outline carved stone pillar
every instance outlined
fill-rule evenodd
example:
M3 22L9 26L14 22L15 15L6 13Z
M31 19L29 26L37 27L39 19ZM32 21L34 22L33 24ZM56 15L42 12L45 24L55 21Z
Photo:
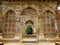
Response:
M55 16L57 16L58 28L58 34L60 38L60 10L57 10L57 15Z
M41 17L39 17L39 37L40 39L44 37L43 31L44 33L43 29L44 30L43 22L43 18Z

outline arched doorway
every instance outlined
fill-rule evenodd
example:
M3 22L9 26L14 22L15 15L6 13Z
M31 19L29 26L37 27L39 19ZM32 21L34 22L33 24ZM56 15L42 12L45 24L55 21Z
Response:
M39 27L37 25L38 25L38 16L37 16L37 13L36 10L34 8L28 7L26 8L22 11L21 16L23 17L22 19L23 19L23 30L22 30L22 38L24 38L22 39L24 43L26 42L26 43L29 43L32 42L32 43L36 43L37 32L38 32L37 28ZM30 37L31 37L31 38ZM29 39L30 38L30 39ZM30 40L31 39L31 40Z

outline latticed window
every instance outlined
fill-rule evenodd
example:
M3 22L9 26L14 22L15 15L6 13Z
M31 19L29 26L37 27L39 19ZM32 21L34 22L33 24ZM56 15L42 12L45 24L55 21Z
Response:
M14 11L10 10L9 10L5 16L5 24L4 33L4 37L14 37L15 33L16 29L15 31L16 28L15 23L16 25L15 20L15 15Z
M44 33L45 37L53 37L54 36L56 31L54 25L54 23L55 25L53 16L52 11L51 13L48 9L45 13L44 18L44 31L45 29Z

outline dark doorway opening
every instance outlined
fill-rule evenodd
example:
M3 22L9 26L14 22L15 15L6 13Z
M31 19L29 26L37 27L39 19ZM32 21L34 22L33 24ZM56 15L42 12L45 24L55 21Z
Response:
M0 42L0 45L4 45L4 43L2 42Z
M60 45L60 44L56 43L56 45Z

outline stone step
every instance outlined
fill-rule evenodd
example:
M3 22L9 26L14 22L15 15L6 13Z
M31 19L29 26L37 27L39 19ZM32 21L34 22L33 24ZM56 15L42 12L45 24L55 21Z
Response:
M26 38L28 39L23 39L23 43L36 43L37 39L35 38Z

